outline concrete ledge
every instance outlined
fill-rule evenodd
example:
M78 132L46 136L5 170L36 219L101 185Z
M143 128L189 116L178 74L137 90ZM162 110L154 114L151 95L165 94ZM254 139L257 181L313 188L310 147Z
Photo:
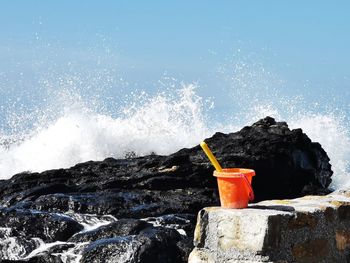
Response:
M218 207L211 207L203 209L199 212L194 240L195 248L191 253L189 259L189 263L220 262L244 262L248 263L263 262L350 262L350 190L341 192L336 192L326 196L310 196L289 200L279 200L265 201L251 205L246 209L225 209Z

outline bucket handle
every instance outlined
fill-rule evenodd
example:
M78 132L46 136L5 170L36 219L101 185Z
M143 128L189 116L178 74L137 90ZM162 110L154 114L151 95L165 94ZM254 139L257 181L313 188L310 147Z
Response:
M254 199L254 193L250 183L249 182L245 174L241 174L241 178L242 177L244 178L246 183L248 185L249 191L249 195L248 193L249 199L249 201L253 201Z

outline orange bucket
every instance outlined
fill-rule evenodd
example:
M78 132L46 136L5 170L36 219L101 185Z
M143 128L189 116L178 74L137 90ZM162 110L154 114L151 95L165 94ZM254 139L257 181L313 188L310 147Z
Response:
M222 172L214 171L214 175L217 179L219 191L221 207L228 208L246 208L248 205L248 201L252 201L254 198L254 194L251 185L252 180L252 176L255 176L255 171L251 169L235 168L230 168L226 169L222 169Z

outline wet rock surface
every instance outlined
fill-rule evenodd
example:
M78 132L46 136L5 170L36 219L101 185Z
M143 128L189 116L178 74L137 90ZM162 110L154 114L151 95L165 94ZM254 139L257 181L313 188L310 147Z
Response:
M176 230L162 227L152 227L142 230L137 236L129 236L104 239L93 242L84 250L82 262L104 262L111 261L123 263L126 262L180 262L180 256L179 249L177 246L177 242L183 238L181 236Z
M122 159L107 158L103 161L82 163L68 169L51 170L40 173L32 173L26 172L15 175L10 179L0 181L0 244L15 238L24 244L15 251L9 251L10 245L0 245L0 258L4 260L24 260L28 262L114 262L186 262L192 245L196 214L202 207L219 205L216 181L212 175L213 169L200 147L196 147L189 149L183 149L168 156L150 155L142 157ZM318 143L313 143L300 129L290 130L286 124L268 117L250 126L244 128L239 132L227 134L217 133L206 141L224 167L243 167L255 169L257 175L253 180L253 184L256 200L293 198L309 194L325 194L330 192L327 188L331 181L332 172L328 156ZM43 247L43 242L47 243L44 251L32 252Z
M78 223L71 218L56 214L52 214L44 212L39 213L28 210L24 210L0 208L0 227L9 228L15 236L20 237L33 238L37 237L46 242L61 241L65 241L69 238L74 234L82 230L83 226Z

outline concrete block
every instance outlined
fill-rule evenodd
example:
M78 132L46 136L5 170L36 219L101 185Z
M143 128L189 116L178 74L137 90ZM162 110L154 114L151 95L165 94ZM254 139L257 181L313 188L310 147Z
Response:
M343 191L324 196L307 196L290 200L271 200L253 204L245 209L225 209L218 207L205 208L199 212L194 240L195 248L191 254L189 262L193 263L212 262L314 262L350 262L350 219L350 191Z

